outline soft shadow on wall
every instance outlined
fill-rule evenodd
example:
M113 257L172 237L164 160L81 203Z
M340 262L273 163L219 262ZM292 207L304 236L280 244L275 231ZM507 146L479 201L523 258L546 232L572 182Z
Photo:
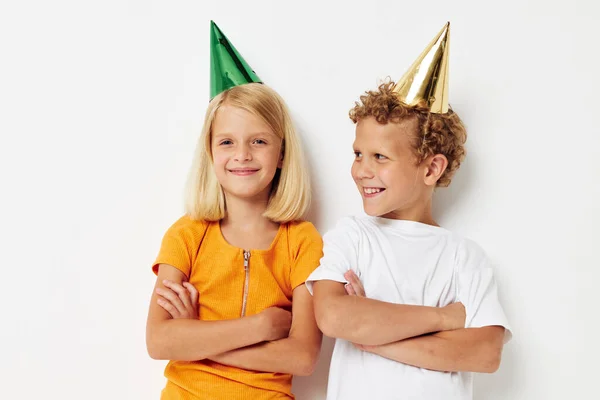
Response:
M298 400L312 400L325 399L329 371L329 367L334 344L334 340L327 337L323 337L322 346L319 359L315 370L311 376L305 377L294 377L293 384L293 392ZM322 211L320 204L328 199L322 198L321 191L316 190L318 177L313 167L317 163L313 160L314 154L308 151L309 147L304 139L305 135L299 123L298 119L294 118L294 122L299 134L302 139L303 148L305 152L308 170L313 187L312 194L312 201L310 209L307 215L307 220L313 223L319 230L321 234L324 234L323 229Z
M470 206L469 202L475 201L479 198L477 180L483 178L477 174L476 168L478 163L474 154L467 153L467 157L453 178L449 187L437 189L434 195L433 206L433 214L436 221L443 227L447 227L451 230L462 230L460 223L460 218L453 218L457 215L467 219ZM504 347L500 369L494 374L475 374L474 385L474 399L494 400L509 399L517 396L520 378L523 374L519 358L518 341L513 339ZM506 304L500 295L501 304ZM500 289L504 286L499 281Z

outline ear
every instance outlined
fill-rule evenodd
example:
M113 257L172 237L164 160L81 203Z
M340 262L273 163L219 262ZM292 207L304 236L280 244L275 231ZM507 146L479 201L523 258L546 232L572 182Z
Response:
M443 154L437 154L432 156L425 160L425 173L424 180L426 185L431 186L435 186L445 171L448 165L448 160Z
M285 148L285 142L282 142L282 144L280 154L280 158L278 163L277 168L281 169L283 167L283 163Z

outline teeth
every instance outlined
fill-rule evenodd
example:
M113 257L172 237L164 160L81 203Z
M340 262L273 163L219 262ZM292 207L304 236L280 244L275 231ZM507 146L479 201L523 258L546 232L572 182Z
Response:
M381 189L379 188L364 188L365 193L368 194L372 194L381 192Z

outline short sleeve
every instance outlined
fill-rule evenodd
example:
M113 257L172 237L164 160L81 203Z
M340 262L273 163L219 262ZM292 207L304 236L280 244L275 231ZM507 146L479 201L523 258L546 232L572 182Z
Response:
M307 287L310 293L313 294L313 282L323 280L330 280L342 283L347 283L344 274L350 269L356 269L357 265L358 255L357 251L359 238L358 227L351 217L347 217L340 220L336 225L336 227L326 233L323 238L324 243L323 250L323 255L319 267L309 276L306 282Z
M508 342L512 337L511 329L503 309L499 301L497 285L493 273L493 269L490 261L482 249L472 241L466 240L461 243L457 256L458 300L465 306L466 314L465 328L473 328L497 325L506 328L504 342Z
M207 228L207 223L203 221L196 221L187 216L183 216L170 227L164 235L158 255L152 267L153 273L158 274L158 268L159 264L168 264L178 269L189 278L194 261L201 242Z
M311 222L301 222L295 227L292 238L293 248L293 262L290 274L290 282L292 290L304 283L306 279L318 266L323 253L323 242L320 234Z

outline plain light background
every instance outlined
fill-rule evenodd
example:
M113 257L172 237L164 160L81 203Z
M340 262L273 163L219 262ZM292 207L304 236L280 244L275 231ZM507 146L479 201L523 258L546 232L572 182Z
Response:
M164 232L182 213L182 190L208 101L209 85L209 21L213 18L262 79L286 98L309 156L315 196L311 218L323 234L342 216L361 213L361 202L349 175L354 128L346 115L358 96L387 76L397 80L447 20L451 21L450 102L468 126L468 157L450 188L437 192L435 210L439 223L479 242L494 261L502 301L514 330L514 339L505 348L502 366L496 374L476 376L476 399L538 399L591 398L597 390L599 348L593 326L598 317L599 179L599 145L598 6L595 1L374 1L104 1L3 2L0 8L0 151L2 288L0 292L0 397L7 399L157 399L164 384L163 363L148 358L144 340L146 313L155 276L149 271ZM326 339L316 374L295 380L297 399L324 399L332 340Z

